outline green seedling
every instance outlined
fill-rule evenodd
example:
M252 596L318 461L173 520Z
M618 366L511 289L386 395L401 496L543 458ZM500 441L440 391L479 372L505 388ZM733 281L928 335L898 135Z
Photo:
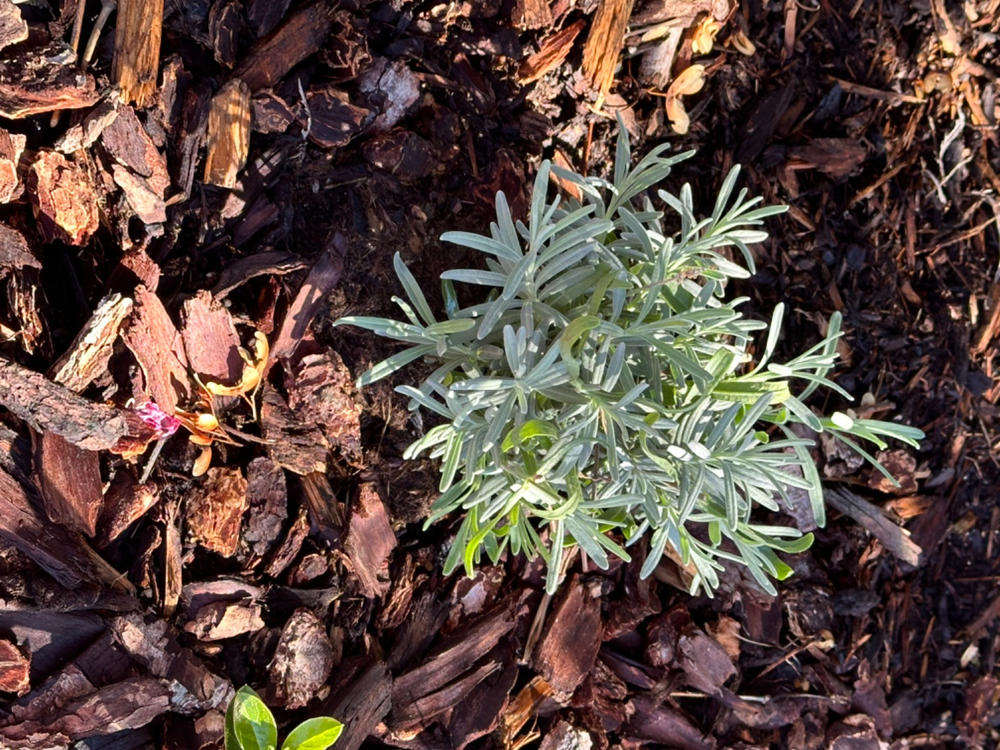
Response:
M807 490L817 526L825 522L823 493L807 433L828 433L889 476L864 443L883 450L889 437L916 447L921 431L894 422L852 418L847 412L817 415L806 401L817 389L851 397L827 377L836 362L841 316L833 313L821 341L787 363L773 362L785 307L779 303L769 323L745 318L738 308L747 298L726 299L727 280L752 276L755 262L747 246L767 239L762 221L785 210L735 191L738 167L727 174L709 217L698 218L688 184L677 195L655 188L688 153L668 156L661 145L632 167L629 143L622 127L611 180L582 176L543 162L534 185L527 224L514 220L501 192L489 235L449 231L441 239L483 253L486 269L453 269L442 274L446 317L439 319L398 253L393 263L408 300L394 298L406 320L347 316L336 323L363 328L408 345L359 377L361 387L419 360L435 367L422 383L395 389L439 421L407 449L407 458L425 453L441 461L440 493L427 524L457 511L465 514L445 564L447 573L462 565L470 576L484 554L495 563L506 551L541 557L548 563L546 590L555 591L565 550L574 544L599 567L607 567L610 554L628 560L628 546L647 535L650 547L641 574L650 575L669 545L693 574L692 591L715 589L723 559L740 563L768 592L792 571L776 553L806 550L813 537L792 527L758 522L759 510L780 511L791 490ZM484 301L460 308L453 283L485 286ZM552 173L575 186L582 199L548 198Z
M244 686L237 691L226 712L224 733L226 750L277 750L277 727L272 713L257 693L248 686ZM330 717L317 717L302 722L290 732L280 746L280 750L326 750L334 744L343 730L342 723Z

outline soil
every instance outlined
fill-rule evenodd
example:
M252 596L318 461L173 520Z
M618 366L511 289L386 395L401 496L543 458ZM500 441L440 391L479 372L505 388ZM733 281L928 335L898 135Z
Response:
M88 70L68 77L49 60L72 24L76 3L0 3L0 442L0 748L221 748L222 715L235 687L253 685L273 709L283 732L305 717L331 714L346 723L338 748L877 748L1000 747L1000 504L998 498L1000 279L997 0L905 2L565 2L445 3L224 0L165 4L158 86L147 102L116 101L113 14ZM426 425L391 388L420 376L420 364L358 392L353 378L396 349L384 340L332 323L343 314L397 316L393 254L399 252L440 310L439 273L479 262L438 238L445 230L487 231L499 190L521 216L540 160L565 159L576 171L607 176L620 116L638 155L665 141L694 154L670 176L668 190L687 183L706 212L730 167L742 164L741 185L790 211L767 222L771 238L753 248L757 274L732 288L762 320L781 301L788 307L780 352L796 353L815 342L834 310L845 317L836 381L858 400L814 404L912 424L927 433L918 451L896 446L882 458L900 480L899 488L822 442L815 453L830 490L830 519L809 551L787 558L795 572L772 598L734 571L712 598L683 591L681 567L666 559L653 579L638 579L642 558L601 571L574 561L557 596L544 596L539 564L510 558L467 579L440 572L459 518L421 527L438 485L435 465L401 456ZM604 95L584 71L584 46L605 5L631 10L630 33L612 48L620 61ZM705 87L682 98L691 126L680 135L668 116L669 82L692 64L704 65ZM576 26L551 69L533 81L526 59ZM714 16L720 25L710 52L693 52L697 29ZM651 55L672 34L679 44L657 67ZM214 395L219 427L208 424L208 383ZM85 5L84 39L101 6Z

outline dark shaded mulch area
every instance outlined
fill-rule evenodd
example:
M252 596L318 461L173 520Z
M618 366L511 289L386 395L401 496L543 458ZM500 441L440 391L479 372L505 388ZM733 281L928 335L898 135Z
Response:
M783 3L703 4L723 22L712 52L692 55L690 4L637 3L614 87L600 102L579 68L597 3L303 3L221 0L166 5L160 87L150 103L137 109L105 97L113 52L109 31L98 45L91 72L67 74L52 41L65 38L75 8L0 3L1 39L0 102L7 116L23 115L31 69L38 71L33 97L54 109L0 121L0 697L0 747L207 748L220 746L222 714L235 686L250 683L266 697L282 724L326 712L347 724L338 747L463 748L819 748L996 747L1000 729L997 670L1000 606L996 337L1000 322L996 34L1000 33L1000 2ZM905 420L928 433L919 452L892 451L883 458L902 482L898 488L825 444L817 453L830 486L831 520L773 599L733 570L714 599L687 595L682 567L666 558L651 580L637 580L641 559L600 572L573 564L557 597L544 597L538 565L512 559L469 580L440 575L453 524L419 527L437 485L434 466L400 458L421 427L385 381L357 394L352 378L393 348L331 322L342 314L394 315L392 256L397 250L431 291L441 271L469 261L437 238L445 230L485 231L498 189L522 212L538 160L561 157L581 172L607 172L618 114L628 126L636 154L666 140L697 153L670 178L674 187L687 180L706 209L729 167L741 162L750 192L791 206L756 252L758 274L738 289L757 318L786 302L785 351L811 345L834 309L845 315L838 383L858 396L857 414ZM664 87L691 62L706 65L705 89L684 98L691 130L677 136L664 112ZM578 25L565 59L533 83L525 59ZM247 165L232 164L245 114L251 128ZM673 34L681 44L656 65L657 47ZM28 21L28 39L18 39L15 13ZM176 414L185 425L172 435L164 418ZM86 30L100 7L87 5Z

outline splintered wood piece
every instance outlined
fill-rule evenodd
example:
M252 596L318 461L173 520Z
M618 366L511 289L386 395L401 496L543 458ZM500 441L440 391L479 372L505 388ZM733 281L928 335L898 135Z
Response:
M322 351L315 354L308 354L289 366L285 385L288 392L289 406L302 420L320 427L332 446L339 448L347 458L359 457L361 449L360 422L361 408L355 400L353 379L339 355L333 351Z
M519 668L512 647L507 643L501 643L491 655L500 667L460 699L448 722L448 730L455 748L463 748L473 741L494 731L503 715L519 673Z
M112 79L119 86L122 100L142 108L151 103L155 93L159 61L164 1L160 0L118 0L118 6L112 66Z
M27 142L27 135L12 133L0 128L0 204L7 203L19 196L22 192L17 170L18 164Z
M377 727L391 709L392 677L384 664L374 663L364 670L352 683L323 703L317 710L317 714L335 716L344 724L344 729L337 742L337 750L358 750L367 737L375 733Z
M523 84L531 83L540 79L547 73L557 67L565 60L572 48L576 38L585 25L585 21L581 19L565 28L547 36L540 42L539 50L531 55L522 62L518 69L517 74L519 81Z
M389 590L388 569L389 557L396 545L396 539L384 506L374 486L369 481L360 485L352 505L344 547L365 596L371 598L385 595Z
M0 221L0 269L18 269L27 267L41 269L41 263L32 252L27 242L21 233Z
M273 658L268 667L269 681L274 694L285 709L292 710L306 706L326 683L335 662L334 649L323 622L308 609L301 608L296 610L284 626Z
M0 78L0 116L9 119L19 119L46 112L85 108L94 105L100 98L93 76L82 72L74 65L63 64L59 59L67 49L62 42L54 42L49 45L28 50L20 49L10 52L11 56L0 60L4 73Z
M310 523L308 514L303 508L290 525L285 537L273 552L265 568L266 574L273 578L277 578L293 561L299 553L304 542L310 531Z
M548 28L552 25L553 19L550 7L549 0L515 0L514 7L511 12L511 23L523 29L533 29Z
M49 375L55 381L76 392L81 392L97 377L106 371L120 326L131 313L133 304L130 298L114 293L101 300L91 317L74 339L69 348L50 368Z
M343 271L343 260L346 249L346 239L337 233L316 261L288 309L278 333L270 348L269 367L279 359L290 358L305 336L313 319L323 303L325 298L339 281Z
M28 184L35 216L47 241L61 240L74 245L84 245L99 228L98 201L95 189L87 175L81 168L58 152L44 151L39 153L29 170Z
M591 29L584 47L583 60L583 70L593 86L599 90L602 96L607 94L614 79L614 73L619 61L628 22L635 0L601 0L594 17Z
M22 552L66 588L71 589L99 579L89 556L75 536L41 517L33 507L26 492L16 480L4 471L0 469L0 538Z
M247 507L247 482L238 467L219 467L208 470L202 483L191 491L187 499L185 518L190 535L199 545L224 557L231 557L237 550L242 519Z
M39 432L60 435L81 449L96 451L116 448L122 440L134 434L136 427L123 411L84 399L65 387L52 382L40 373L33 372L0 356L0 381L5 387L0 388L0 404Z
M237 68L234 76L245 82L253 92L272 87L284 78L293 67L320 50L329 35L332 25L332 10L329 2L323 0L299 9L271 34L255 44L244 63Z
M96 534L96 524L103 505L102 483L98 453L80 449L59 436L51 433L35 433L33 437L35 473L46 513L51 521L92 537Z
M181 398L187 399L189 391L187 364L180 336L162 303L156 295L141 285L135 289L133 311L123 330L123 339L143 370L146 393L165 413L173 415Z
M564 588L560 600L551 616L547 630L534 654L533 662L536 669L557 693L567 698L583 680L593 667L599 650L603 633L601 621L600 600L592 594L575 574Z
M133 523L140 518L159 501L159 487L154 483L139 484L129 471L119 471L105 493L103 508L98 520L96 543L99 549L105 547L115 540Z
M213 4L208 17L208 31L215 60L230 69L234 66L237 59L238 45L240 35L245 32L246 25L243 19L243 3L238 0L222 0Z
M311 523L321 537L332 545L339 544L342 535L344 519L339 504L328 479L323 472L313 472L301 477L301 486Z
M922 551L920 547L910 539L909 532L891 521L880 508L847 489L841 488L834 488L824 491L824 498L830 506L853 519L879 540L889 553L908 564L916 566L920 564Z
M228 310L207 291L201 290L184 302L181 312L181 334L190 370L204 379L230 385L239 382L242 375L244 362L239 353L240 340Z
M22 17L20 10L12 0L0 0L0 49L27 40L29 32L27 24Z
M392 706L401 710L418 699L434 692L464 675L483 657L491 651L514 626L514 613L511 601L507 601L445 640L441 645L434 649L422 664L398 677L394 683L392 693Z
M437 716L453 708L466 696L488 677L502 667L499 661L489 659L455 681L436 691L420 697L410 703L394 708L391 714L391 728L396 731L405 731L418 727Z
M247 495L249 510L244 536L255 554L261 556L267 553L280 536L284 522L287 517L288 496L285 476L282 468L266 457L259 457L252 460L247 467Z
M0 640L0 692L22 695L28 692L30 688L30 656L20 649L17 644L5 638Z
M103 132L118 116L118 104L106 98L90 111L80 123L71 126L54 143L54 149L65 154L71 154L76 151L88 148L96 142Z
M284 251L277 250L257 253L239 259L227 264L219 275L219 279L212 291L216 298L223 298L233 289L251 279L263 275L284 275L308 267L308 264L296 255ZM2 265L2 250L0 250L0 265ZM2 248L2 240L0 240L0 248Z
M251 118L250 89L242 80L234 79L226 83L212 99L208 117L207 136L207 153L205 162L204 181L209 184L231 189L236 186L238 173L243 169L248 155Z
M326 474L326 461L329 445L325 437L317 427L303 422L288 407L281 395L271 385L265 384L262 390L260 421L264 438L268 441L267 448L268 456L276 463L284 468L301 475L306 475L315 472Z

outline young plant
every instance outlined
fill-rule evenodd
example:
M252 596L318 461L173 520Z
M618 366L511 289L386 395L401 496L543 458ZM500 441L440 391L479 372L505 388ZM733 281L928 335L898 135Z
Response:
M256 692L248 686L244 686L237 691L225 714L224 741L226 750L277 750L277 727L272 713ZM279 750L326 750L334 744L341 734L344 725L330 717L317 717L302 722L287 735Z
M360 376L359 387L374 382L419 359L437 366L418 387L403 385L395 389L441 420L408 448L407 458L426 452L441 461L440 494L427 523L459 510L465 514L445 565L447 573L462 564L470 576L484 552L494 563L506 551L542 556L548 564L547 590L554 591L565 549L574 544L599 567L607 567L609 554L628 560L626 547L647 534L650 548L641 573L649 576L669 544L695 573L691 591L716 588L722 559L741 563L767 591L792 571L775 553L804 551L813 539L793 528L755 521L757 507L778 512L791 489L807 489L817 525L825 523L823 492L810 450L815 443L792 430L793 424L834 436L889 476L861 442L883 449L888 437L915 446L922 432L896 423L854 418L843 412L819 417L805 402L819 388L850 396L827 377L835 362L841 317L834 312L821 341L787 363L772 362L785 306L776 306L769 324L745 318L737 308L747 298L725 299L726 280L751 276L755 266L748 245L766 240L762 220L785 210L782 206L761 207L742 190L733 198L739 168L728 173L708 218L695 216L691 187L655 193L669 214L656 208L648 194L687 153L668 157L661 145L632 167L624 127L619 135L612 181L583 176L542 163L534 185L527 225L513 220L505 196L499 192L489 236L449 231L441 239L484 253L486 269L454 269L442 274L446 318L438 320L416 281L397 253L393 263L409 301L394 298L407 320L346 316L337 324L357 326L409 345ZM487 300L464 308L457 303L453 281L488 287ZM548 198L552 172L576 187L582 200ZM765 331L762 351L753 349L756 331ZM608 534L614 530L626 541L623 548ZM733 261L727 249L735 250L745 265Z

